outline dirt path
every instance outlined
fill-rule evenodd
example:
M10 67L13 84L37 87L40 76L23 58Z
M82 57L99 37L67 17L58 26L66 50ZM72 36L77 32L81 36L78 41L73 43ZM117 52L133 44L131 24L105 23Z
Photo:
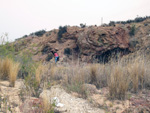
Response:
M65 106L61 107L56 107L56 110L60 111L62 113L104 113L104 110L97 108L93 107L88 101L81 98L78 98L71 95L67 93L59 86L54 86L50 89L52 90L48 90L42 91L44 92L40 95L41 97L45 94L47 95L49 99L51 99L55 97L57 97L59 99L60 103L61 103Z

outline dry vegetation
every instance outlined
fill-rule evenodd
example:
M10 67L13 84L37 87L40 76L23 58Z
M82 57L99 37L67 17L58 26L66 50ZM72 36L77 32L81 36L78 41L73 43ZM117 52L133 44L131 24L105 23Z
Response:
M35 69L35 77L38 84L40 84L42 78L42 74L43 74L46 67L45 67L40 63L38 67L36 68Z
M149 81L150 79L148 67L149 67L150 63L145 57L133 57L135 58L126 59L128 58L124 59L117 61L117 62L112 60L112 61L107 64L83 64L77 65L79 64L73 65L65 64L54 66L56 65L51 64L48 66L46 74L46 79L45 84L49 84L50 83L51 85L58 84L62 84L67 91L72 92L77 92L80 96L84 98L88 98L89 93L84 85L85 84L93 84L98 88L109 87L109 93L110 98L115 99L124 99L126 98L126 94L129 90L129 92L133 92L135 93L144 88L149 89L150 87ZM44 82L45 78L43 81Z
M6 57L5 59L0 59L0 79L5 80L9 79L10 85L10 86L14 87L17 76L19 71L19 67L20 63L16 62L15 62L11 59Z
M43 98L42 111L42 113L54 113L54 106L56 105L51 104L49 100L47 99L50 98L46 96L48 95L44 95Z
M91 94L91 93L88 88L87 90L86 84L91 84L95 85L97 89L102 89L100 88L108 87L109 91L109 93L108 97L112 99L126 99L127 97L127 93L129 92L136 93L140 90L145 89L150 89L150 80L149 69L150 63L149 61L146 57L140 56L132 58L124 58L117 60L119 61L111 60L109 63L105 64L89 64L85 63L79 64L62 64L56 65L52 63L51 63L44 65L41 63L35 64L31 67L34 69L34 73L29 73L25 78L25 82L26 88L20 93L22 93L22 97L31 96L39 97L40 93L45 89L48 89L53 85L59 84L64 87L65 90L69 92L75 92L79 95L78 96L83 98L88 99ZM17 78L18 73L20 69L20 64L8 58L5 58L0 60L0 78L3 80L9 80L10 82L10 86L14 86L15 85L15 81ZM43 99L43 103L41 108L45 113L54 110L54 108L52 104L47 102L47 100L45 96ZM51 107L46 107L49 106Z

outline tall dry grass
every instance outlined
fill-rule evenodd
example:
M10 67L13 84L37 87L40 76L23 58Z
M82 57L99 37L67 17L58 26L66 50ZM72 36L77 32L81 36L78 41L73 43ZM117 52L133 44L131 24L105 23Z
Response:
M122 67L122 65L118 63L116 64L112 64L112 70L110 75L108 79L108 81L109 93L111 98L124 99L125 97L126 92L128 89L129 84L128 75L127 75L125 67Z
M20 68L20 63L16 62L17 63L13 62L12 62L10 67L9 70L9 78L10 86L14 87L15 86L15 82L17 78L18 73Z
M75 92L79 94L79 97L86 98L88 97L88 93L85 87L84 88L84 84L89 82L89 74L88 70L86 70L85 66L79 66L78 64L76 65L71 65L66 67L65 70L64 74L65 76L63 78L62 83L63 81L63 85L67 90L67 91L71 92Z
M46 69L44 73L44 76L41 76L42 74L43 67L39 65L40 66L36 69L36 73L35 77L36 81L40 84L45 82L48 86L48 84L52 85L59 84L63 85L69 92L76 92L80 95L81 95L85 98L87 98L87 89L83 86L86 84L91 84L95 85L99 90L99 88L108 87L109 89L109 94L111 98L124 99L126 96L127 91L136 92L141 89L144 88L150 88L150 77L149 73L150 73L149 69L150 63L145 57L139 56L135 56L134 58L118 59L118 61L116 61L110 60L112 61L106 64L69 64L53 65L55 64L46 65Z
M2 75L1 76L2 72L2 59L0 57L0 79Z
M42 77L42 75L46 69L46 66L45 66L40 63L36 69L35 67L35 78L38 84L40 84Z
M4 58L6 59L1 60L1 67L0 65L1 69L0 68L1 71L0 78L4 80L8 79L9 78L9 74L10 72L9 71L12 64L12 60L8 58Z
M91 79L90 83L93 84L97 86L98 84L97 83L98 69L99 65L95 64L91 64L90 67L90 79Z
M90 64L86 67L89 67L88 71L89 69L89 73L90 79L89 77L90 81L90 84L93 84L98 88L106 87L107 85L107 78L110 73L110 66L106 64L98 64L94 63L96 64Z
M10 83L10 86L14 87L17 76L20 68L19 65L20 67L20 63L16 62L15 63L12 59L8 58L4 58L6 59L0 60L0 79L5 80L7 80L8 79Z
M144 62L146 61L142 58L138 57L134 59L128 63L127 68L128 73L130 77L131 86L134 92L137 92L139 88L142 88L144 84L144 77L145 79L144 75L145 77L146 68L148 68L148 66L149 62Z
M117 62L111 62L111 72L108 83L109 83L109 92L112 97L120 99L126 98L125 97L126 92L129 91L133 92L135 93L144 88L147 83L148 85L147 79L148 79L150 78L149 74L145 72L150 69L149 68L150 63L148 59L145 57L141 55L142 56L136 56L132 58L126 59L122 59ZM120 96L120 94L123 95L125 95L124 96ZM145 77L147 76L147 78ZM121 93L118 93L119 92Z
M80 65L72 67L73 66L68 66L63 78L65 82L69 87L70 85L70 90L79 87L82 89L81 85L88 83L89 84L94 84L97 88L108 87L109 87L109 93L111 98L124 99L126 96L127 91L135 92L135 93L144 88L150 88L150 83L149 68L150 64L149 60L142 56L136 56L132 58L120 59L117 60L119 61L112 61L106 64L87 64L83 66ZM54 71L57 72L57 69ZM79 83L82 83L80 86Z
M42 108L42 112L45 113L54 113L54 109L55 105L51 104L48 97L46 96L48 95L44 95L42 99L43 101Z

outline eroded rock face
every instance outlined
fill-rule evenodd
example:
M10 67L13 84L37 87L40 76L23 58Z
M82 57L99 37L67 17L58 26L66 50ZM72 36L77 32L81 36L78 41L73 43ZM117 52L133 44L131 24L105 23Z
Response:
M58 53L60 56L61 61L63 61L67 56L67 60L70 60L79 58L81 61L86 62L93 62L94 59L98 59L102 56L107 57L108 53L110 54L112 49L112 51L118 50L121 51L128 50L129 46L129 36L127 32L123 29L119 27L100 27L92 26L90 27L83 28L75 27L67 27L67 32L63 33L61 38L58 41L57 35L58 31L52 32L50 36L43 42L44 44L43 48L42 50L43 54L48 54L53 50L58 51ZM107 55L105 56L105 52Z
M108 57L114 52L118 52L118 51L124 54L124 50L128 52L129 48L129 37L128 30L120 27L109 26L105 27L98 26L92 26L83 28L77 27L76 26L70 27L68 26L63 33L58 35L59 30L54 30L47 32L42 36L41 37L33 36L29 36L25 38L16 41L15 44L16 51L25 53L27 52L32 54L32 58L36 61L45 60L50 61L53 56L50 51L57 51L60 57L60 61L69 62L73 60L76 60L84 62L90 62L99 61L101 60L108 61Z

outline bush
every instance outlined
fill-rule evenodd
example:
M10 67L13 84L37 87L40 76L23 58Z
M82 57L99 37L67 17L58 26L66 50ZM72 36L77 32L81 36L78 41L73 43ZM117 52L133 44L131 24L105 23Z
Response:
M16 56L15 60L16 58L16 61L20 62L21 66L19 73L19 76L17 77L22 78L24 79L29 73L34 74L35 74L35 71L33 65L36 63L32 60L32 56L30 54L24 53L24 54Z
M46 58L46 61L49 61L55 56L51 53L50 52Z
M115 22L114 21L110 21L109 26L115 26Z
M39 97L39 96L43 89L48 88L50 87L49 80L49 78L47 74L48 74L49 69L49 65L44 65L41 63L34 63L31 68L33 68L33 71L27 74L29 75L25 76L25 82L26 88L24 92L31 93L28 95L32 96Z
M64 50L64 54L67 55L71 55L72 53L71 49L69 48L65 48Z
M39 31L29 34L31 35L35 35L41 37L39 36L43 36L44 32L45 33L47 32L44 30L39 30Z
M62 26L59 27L58 36L58 40L60 40L61 39L63 34L67 32L67 26L62 27Z
M136 31L135 25L132 25L131 29L129 33L130 36L134 36L135 34L135 29Z
M14 45L7 42L5 45L0 45L0 57L5 58L6 56L12 58L14 58L15 50Z
M149 18L150 18L150 16L145 16L147 17L137 17L133 20L121 21L110 21L109 25L111 26L112 25L117 24L121 24L119 23L124 24L136 23L141 22Z
M81 22L80 26L81 28L85 28L86 26L86 24L82 24Z

